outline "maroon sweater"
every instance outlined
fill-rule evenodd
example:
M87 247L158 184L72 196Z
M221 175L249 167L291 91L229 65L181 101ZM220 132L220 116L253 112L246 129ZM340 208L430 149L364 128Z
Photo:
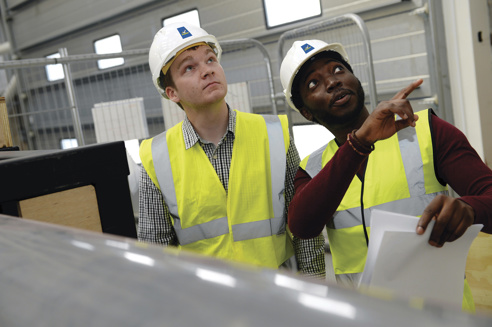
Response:
M295 178L295 194L289 207L288 222L290 229L295 236L302 238L311 238L319 235L327 222L331 219L355 175L362 176L366 157L357 154L349 144L345 142L321 171L313 179L300 167ZM471 146L463 133L452 125L436 116L431 115L431 124L436 175L440 181L448 184L455 192L461 196L461 200L472 206L475 212L475 223L485 224L482 231L492 235L492 170L486 166L476 152Z

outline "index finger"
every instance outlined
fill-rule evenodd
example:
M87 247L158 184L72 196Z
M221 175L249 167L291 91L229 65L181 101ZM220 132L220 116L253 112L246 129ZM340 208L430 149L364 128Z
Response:
M405 99L417 88L423 83L423 80L422 79L418 79L405 88L399 91L392 99L392 100L401 99Z

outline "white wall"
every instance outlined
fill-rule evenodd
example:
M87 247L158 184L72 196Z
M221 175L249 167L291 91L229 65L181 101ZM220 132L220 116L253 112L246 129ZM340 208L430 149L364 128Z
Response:
M492 124L492 56L490 34L490 17L487 0L451 0L442 2L448 54L448 58L455 125L466 134L470 142L490 168L492 164L492 137L490 137ZM479 41L479 31L482 35L482 42Z

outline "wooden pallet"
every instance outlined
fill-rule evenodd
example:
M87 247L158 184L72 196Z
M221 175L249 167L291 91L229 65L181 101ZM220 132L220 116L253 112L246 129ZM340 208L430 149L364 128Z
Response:
M8 113L6 105L5 98L4 97L0 97L0 148L11 147L12 147L12 141L10 127L8 117Z

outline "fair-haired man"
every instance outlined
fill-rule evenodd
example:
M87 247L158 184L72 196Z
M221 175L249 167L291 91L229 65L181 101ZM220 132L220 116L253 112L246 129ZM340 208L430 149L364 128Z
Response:
M175 23L167 26L158 31L154 38L149 54L149 63L154 83L160 94L179 105L186 113L184 121L153 138L142 142L140 152L143 167L140 185L140 205L138 235L140 240L167 245L171 245L203 254L265 267L276 268L289 265L295 255L298 271L315 276L324 276L324 241L321 235L309 240L291 239L286 227L286 216L288 205L293 194L293 179L299 160L297 151L288 133L288 123L285 116L267 115L263 116L231 110L226 103L227 85L224 71L220 64L222 50L216 38L200 28L186 23Z
M492 233L492 171L485 165L460 131L450 124L440 119L429 109L415 114L407 98L423 81L417 80L396 94L391 100L380 102L371 114L364 105L364 93L360 82L354 74L344 47L337 43L328 44L320 40L295 41L282 63L280 74L287 101L291 107L301 113L306 119L325 126L336 138L303 160L295 179L295 195L290 206L288 223L294 235L305 239L320 233L326 225L336 278L342 284L357 285L364 267L369 239L371 209L379 209L421 217L416 228L417 234L423 234L432 218L436 221L429 240L430 244L439 247L460 237L472 223L481 223L485 225L483 232ZM469 288L465 283L463 307L473 312L474 307ZM446 195L448 183L461 197L456 199Z

